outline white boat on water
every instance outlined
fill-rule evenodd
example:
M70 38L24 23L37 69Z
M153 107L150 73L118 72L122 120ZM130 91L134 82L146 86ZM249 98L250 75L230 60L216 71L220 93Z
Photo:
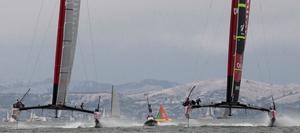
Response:
M47 121L46 117L37 116L34 112L31 112L30 115L29 119L26 121L29 122L42 121L44 122Z

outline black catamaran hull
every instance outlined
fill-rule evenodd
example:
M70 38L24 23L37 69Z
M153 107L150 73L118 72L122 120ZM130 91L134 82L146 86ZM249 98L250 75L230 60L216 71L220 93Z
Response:
M77 111L87 113L93 114L95 112L93 111L87 110L79 108L68 106L64 105L58 106L60 105L54 105L51 104L47 105L37 106L27 107L19 108L20 111L22 111L36 109L47 109L60 110L64 110Z
M275 104L273 100L273 109L263 108L261 107L253 106L249 104L244 104L237 102L224 102L212 104L194 105L191 106L191 109L202 108L207 108L211 107L218 108L237 109L243 109L254 110L266 112L270 115L270 122L268 126L273 127L275 126L276 119L274 114L273 116L272 114L274 108L275 110Z

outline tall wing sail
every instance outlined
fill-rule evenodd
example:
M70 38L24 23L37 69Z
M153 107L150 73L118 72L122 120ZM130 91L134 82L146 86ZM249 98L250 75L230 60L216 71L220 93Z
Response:
M119 118L120 116L120 110L119 99L118 95L114 90L114 88L112 88L112 92L111 105L111 116L115 118Z
M230 87L230 83L231 85L231 89L229 88L231 90L229 98L230 102L236 102L238 101L240 88L242 72L243 64L243 59L246 41L247 35L248 24L250 9L250 0L238 0L236 6L236 2L233 11L233 15L234 13L236 18L236 22L232 22L237 25L236 26L232 25L231 30L233 30L233 34L231 36L232 40L231 45L235 48L230 50L234 50L234 54L230 56L233 64L231 64L232 79L228 86Z
M80 0L61 0L61 4L59 21L58 32L56 53L55 70L54 76L53 97L52 104L59 105L64 105L67 93L67 91L70 81L73 63L77 39L78 28L79 20L80 4Z
M230 27L229 42L228 56L227 77L227 89L226 100L227 102L231 102L232 101L233 77L234 58L235 53L236 41L236 35L237 21L238 7L237 9L238 3L240 1L236 0L232 0L231 13Z

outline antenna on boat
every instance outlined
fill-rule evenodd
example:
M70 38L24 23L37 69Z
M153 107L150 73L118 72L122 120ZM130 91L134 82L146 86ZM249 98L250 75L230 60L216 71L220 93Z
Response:
M26 92L21 98L19 101L21 101L19 102L23 101L23 99L27 96L31 89L30 87Z
M149 101L149 97L147 93L143 94L146 96L147 100L148 109L148 113L151 114L152 112L152 110L151 105Z

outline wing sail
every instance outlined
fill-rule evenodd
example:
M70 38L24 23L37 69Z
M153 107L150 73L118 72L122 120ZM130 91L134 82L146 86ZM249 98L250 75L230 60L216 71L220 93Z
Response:
M56 66L55 74L54 76L56 80L54 80L54 89L53 100L52 104L59 105L64 105L66 99L68 86L69 86L71 76L74 57L76 47L78 28L79 23L80 1L81 0L66 0L63 6L63 13L59 16L63 15L63 24L62 28L63 28L63 33L60 33L62 29L58 29L58 36L59 38L59 34L63 34L60 36L62 36L59 43L61 43L61 47L58 47L56 51L56 56L61 56L55 59L60 58L61 61L56 61L55 68ZM60 54L57 53L60 52Z
M236 43L235 38L236 34L237 22L237 13L238 0L232 0L231 13L230 27L229 42L228 56L227 77L227 89L226 100L227 102L231 102L232 101L232 97L233 81L233 77L234 59Z
M242 74L243 62L244 53L247 35L248 25L250 9L250 0L240 0L238 6L239 13L238 18L237 33L236 40L235 59L234 68L234 72L233 77L234 75L233 94L233 101L238 101L240 88Z

